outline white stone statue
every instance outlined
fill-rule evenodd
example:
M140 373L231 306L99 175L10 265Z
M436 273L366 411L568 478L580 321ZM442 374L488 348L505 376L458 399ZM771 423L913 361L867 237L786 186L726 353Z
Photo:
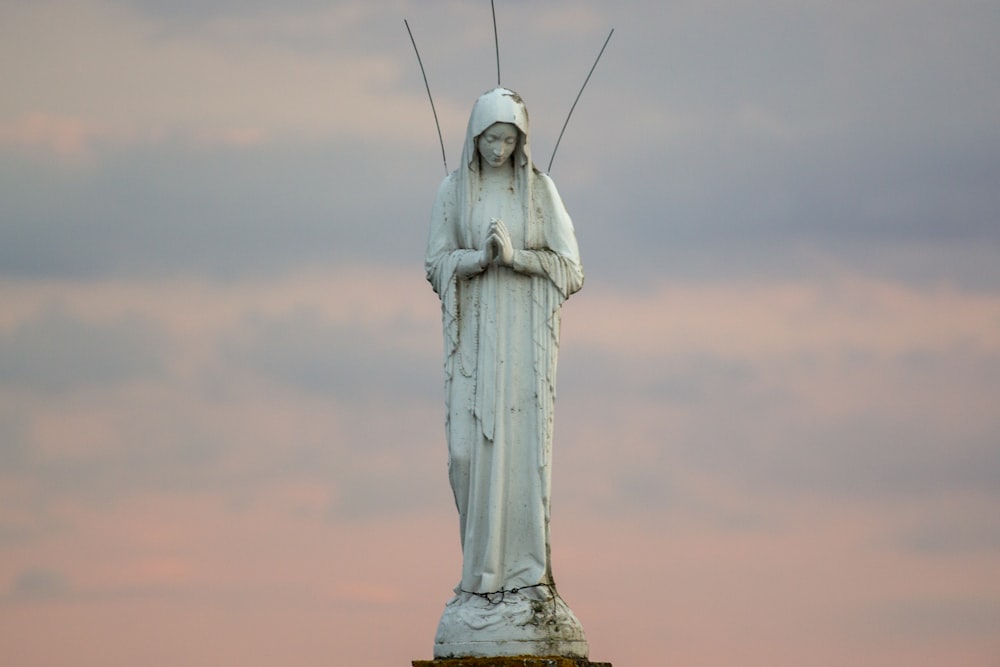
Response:
M463 562L462 578L441 619L435 641L435 658L539 655L587 658L588 648L581 625L557 593L552 576L549 535L552 436L561 304L582 286L584 279L572 223L551 179L534 167L530 155L528 114L519 95L499 87L478 97L470 116L460 167L443 180L434 206L426 256L427 277L442 303L449 476L459 514Z

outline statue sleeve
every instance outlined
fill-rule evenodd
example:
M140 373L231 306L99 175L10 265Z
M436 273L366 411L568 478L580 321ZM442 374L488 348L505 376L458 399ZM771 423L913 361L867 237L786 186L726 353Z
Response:
M444 335L444 351L446 360L455 351L458 341L458 278L467 270L470 264L476 263L476 251L461 247L459 203L457 199L456 174L452 172L441 184L433 208L425 258L425 267L427 279L441 300Z
M552 181L546 174L536 174L534 178L532 212L541 227L541 237L536 240L533 248L515 251L514 266L515 270L535 276L548 278L558 290L563 300L582 288L584 276L572 222Z

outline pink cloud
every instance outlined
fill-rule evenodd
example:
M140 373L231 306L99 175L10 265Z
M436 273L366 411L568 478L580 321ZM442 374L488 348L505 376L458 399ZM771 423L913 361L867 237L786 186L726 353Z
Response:
M93 142L108 135L107 129L89 122L79 117L54 115L40 112L34 112L12 121L0 123L0 145L55 155L62 159L77 161L89 159L92 154Z
M0 641L19 664L62 664L67 658L114 667L137 664L199 665L334 664L376 660L387 665L430 656L435 623L457 577L460 560L456 520L446 477L437 356L440 350L439 306L419 272L353 267L289 275L266 283L151 282L25 283L0 285L6 333L58 302L69 315L91 322L117 321L127 312L160 324L170 339L171 358L164 374L117 386L44 397L5 386L3 416L17 415L16 441L24 456L0 470L0 523L11 540L0 553ZM905 442L873 444L917 472L970 452L960 443L996 435L989 383L955 351L965 340L986 361L1000 350L997 296L845 279L831 284L671 286L631 296L589 287L564 309L564 365L602 354L619 367L621 385L564 387L557 414L553 543L555 577L589 633L593 658L622 664L937 665L953 654L985 667L998 644L983 628L1000 610L1000 582L989 491L945 485L926 495L862 494L783 483L794 467L757 478L739 467L778 465L789 452L820 467L836 455L807 439L858 413L953 436L937 459ZM334 329L349 326L420 364L429 357L427 391L401 407L381 403L345 404L340 397L277 383L220 359L219 347L252 318L295 323L299 311ZM759 387L714 379L707 394L684 404L641 389L659 372L688 368L685 359L729 357L761 369L762 382L795 403L744 405ZM900 361L911 350L930 350L943 361L914 370ZM733 465L707 465L690 442L713 446ZM754 415L737 440L714 442L728 423ZM842 348L866 349L872 360L851 367L838 356Z

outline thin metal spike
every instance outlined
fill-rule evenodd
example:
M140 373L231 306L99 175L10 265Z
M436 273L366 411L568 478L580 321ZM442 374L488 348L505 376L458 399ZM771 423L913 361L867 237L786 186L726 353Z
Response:
M561 140L574 110L579 100L607 46L614 32L614 28L612 28L604 43L581 88L577 95L561 130L551 157L548 167L546 171L551 172L552 165Z
M446 175L450 173L447 166L446 155L441 129L425 71L415 40L409 26L408 21L404 18L404 25L405 25L415 52L425 85L425 88L430 102L439 140Z
M491 0L491 6L493 25L495 42L495 46L497 70L497 86L501 86L500 63L499 47L498 38L498 33L495 8L494 0Z

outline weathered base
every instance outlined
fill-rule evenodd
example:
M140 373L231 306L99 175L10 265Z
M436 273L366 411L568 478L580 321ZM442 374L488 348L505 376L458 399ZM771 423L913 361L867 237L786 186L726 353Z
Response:
M412 660L412 667L612 667L612 663L602 662L593 662L583 658L524 656L515 656L511 657L461 658L426 660Z
M440 620L435 638L433 658L442 659L541 656L558 656L585 660L590 654L582 626L571 610L553 588L544 590L536 588L522 593L508 592L498 600L491 600L472 594L461 592L449 601Z

